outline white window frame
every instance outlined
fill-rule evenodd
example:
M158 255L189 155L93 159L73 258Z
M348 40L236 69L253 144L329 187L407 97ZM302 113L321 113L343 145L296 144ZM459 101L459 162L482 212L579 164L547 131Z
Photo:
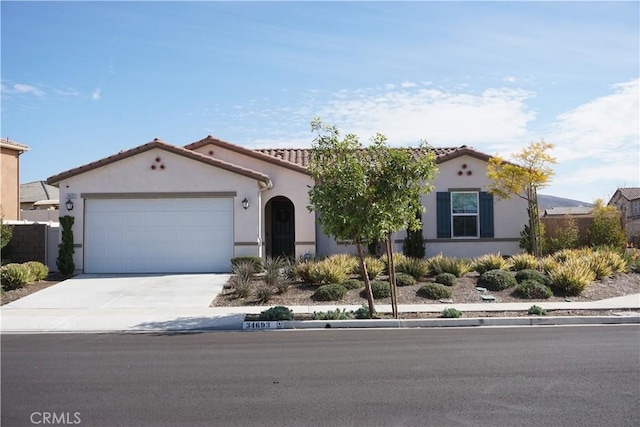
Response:
M450 191L451 222L451 239L468 239L479 238L480 234L480 225L479 218L480 220L479 207L479 191ZM476 236L456 236L455 231L454 218L459 217L469 217L474 215L476 219ZM462 212L464 213L454 213L454 198L456 194L471 194L475 195L476 205L476 212L474 213Z

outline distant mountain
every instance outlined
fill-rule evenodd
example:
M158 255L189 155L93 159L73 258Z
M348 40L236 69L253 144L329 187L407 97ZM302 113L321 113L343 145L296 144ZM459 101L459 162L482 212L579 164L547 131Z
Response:
M573 207L582 206L589 207L594 204L585 202L569 199L552 196L539 194L538 199L539 211L542 212L546 209L557 207Z

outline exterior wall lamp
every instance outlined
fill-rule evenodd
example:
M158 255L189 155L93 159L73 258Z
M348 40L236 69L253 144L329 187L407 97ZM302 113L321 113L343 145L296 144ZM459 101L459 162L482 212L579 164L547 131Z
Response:
M248 209L248 208L250 204L249 199L248 201L246 197L241 201L242 206L245 210Z
M74 205L70 198L68 199L65 204L67 210L69 211L73 210Z

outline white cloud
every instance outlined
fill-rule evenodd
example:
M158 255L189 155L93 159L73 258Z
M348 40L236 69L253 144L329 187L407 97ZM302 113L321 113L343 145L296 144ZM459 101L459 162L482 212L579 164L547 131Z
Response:
M417 84L412 82L409 82L405 81L400 84L401 87L406 88L412 88L417 86Z
M631 154L635 154L636 162L640 140L640 108L639 104L640 92L639 78L628 82L614 85L612 94L600 97L558 116L551 129L551 133L547 139L556 144L555 154L559 161L567 161L590 158L598 162L615 164L628 159Z
M506 83L514 83L516 82L516 78L513 76L507 76L503 78L503 81Z
M343 91L325 106L320 108L318 114L325 122L335 124L344 132L352 132L365 139L379 131L388 137L391 144L398 145L412 143L425 139L435 146L468 144L473 145L489 142L506 144L521 140L527 132L527 123L535 118L535 113L527 108L525 101L535 95L531 91L509 88L490 88L479 94L467 93L442 89L414 88L399 91L387 85L387 90L361 93L352 92L348 95Z
M101 99L101 88L99 87L95 89L91 96L91 99L95 101L97 101Z
M1 84L1 89L2 93L9 94L31 94L36 96L41 97L45 95L44 91L37 87L32 85L25 84L19 83L14 84L10 85Z

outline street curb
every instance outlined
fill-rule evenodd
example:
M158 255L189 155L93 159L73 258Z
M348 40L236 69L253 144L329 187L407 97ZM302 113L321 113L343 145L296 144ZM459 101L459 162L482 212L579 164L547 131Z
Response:
M353 329L376 328L422 328L455 327L504 326L541 326L564 325L593 325L616 324L640 324L640 316L543 316L539 317L500 317L441 319L393 319L351 320L318 320L284 321L276 322L278 326L264 329L256 328L249 331L311 329Z

